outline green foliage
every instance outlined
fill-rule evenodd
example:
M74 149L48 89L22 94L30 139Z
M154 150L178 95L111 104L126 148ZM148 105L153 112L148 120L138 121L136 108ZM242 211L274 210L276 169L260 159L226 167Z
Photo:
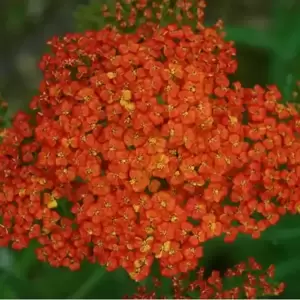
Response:
M14 5L9 6L9 9L7 13L8 17L6 20L5 24L7 29L11 32L18 32L22 30L23 25L26 20L26 15L27 5L26 1L20 1Z
M0 97L0 129L3 128L7 127L8 123L7 116L7 112L8 106L6 102L1 98L1 94Z
M112 299L122 298L124 294L132 294L135 290L137 284L129 278L125 271L119 270L109 273L98 265L93 265L86 262L82 266L81 272L72 272L66 269L55 269L46 264L38 263L35 259L31 261L31 267L23 274L17 274L14 272L0 272L0 276L1 298L41 298L61 298L79 299L86 298L90 299L103 298L114 298ZM29 260L29 252L34 253L31 249L27 249L14 255L16 262L24 261L24 257Z
M256 83L265 84L276 84L282 92L285 100L292 101L291 96L296 86L296 82L300 77L300 44L299 40L300 30L300 21L299 17L300 7L300 3L296 1L282 1L278 0L273 3L270 18L271 22L265 29L260 30L249 27L239 27L225 26L226 38L235 42L238 50L237 56L239 64L239 68L233 79L240 79L247 86L252 86ZM294 2L288 6L288 3Z
M91 0L88 5L81 5L77 7L79 8L75 11L74 16L78 30L82 31L89 30L96 30L101 29L105 25L104 18L103 18L99 0ZM103 0L105 1L101 1L101 5L110 3L110 7L113 8L115 1L115 0L110 1L108 0Z

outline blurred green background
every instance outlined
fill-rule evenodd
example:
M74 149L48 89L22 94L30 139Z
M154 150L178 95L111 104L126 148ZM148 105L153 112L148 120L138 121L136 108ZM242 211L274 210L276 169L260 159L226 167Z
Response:
M208 4L206 18L208 25L220 18L224 20L227 33L227 38L236 42L238 53L239 69L234 78L239 80L246 86L263 85L276 83L280 87L285 99L289 100L297 79L300 79L300 0L207 0ZM78 4L88 4L88 0L0 0L0 31L1 35L0 50L0 94L9 104L10 114L25 107L36 92L41 76L37 64L41 56L46 50L45 42L54 35L61 35L77 29L73 16ZM84 264L80 272L73 273L64 269L51 269L48 265L37 262L33 250L36 245L32 245L29 249L16 253L6 249L0 249L0 298L120 298L126 294L132 294L137 285L121 270L107 274L101 267ZM277 279L287 282L287 289L281 298L300 298L300 216L285 216L278 225L266 231L260 240L254 241L242 235L234 244L224 245L220 238L208 242L205 247L205 258L202 263L210 270L215 269L222 270L252 255L264 266L274 262L277 267Z

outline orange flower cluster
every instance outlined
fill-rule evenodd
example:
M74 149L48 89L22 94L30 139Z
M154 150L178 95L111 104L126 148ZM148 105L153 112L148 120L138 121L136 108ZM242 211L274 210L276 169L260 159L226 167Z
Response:
M263 270L261 266L253 258L249 258L247 263L240 263L233 268L226 271L225 275L221 277L220 272L214 271L206 280L204 274L204 270L202 267L197 273L196 279L191 279L187 276L184 275L179 277L177 276L172 279L172 299L255 299L272 295L278 295L282 293L284 289L284 283L274 283L274 267L272 264L267 270ZM123 299L168 299L160 296L159 292L161 285L160 281L155 278L153 280L153 291L149 292L147 287L140 287L137 293L130 297L126 297Z
M0 212L1 216L0 245L20 249L27 247L30 240L35 239L42 245L37 251L38 259L49 262L54 267L64 266L76 271L84 259L102 264L110 271L122 266L136 280L141 280L148 276L154 258L159 259L162 276L172 276L194 270L203 254L202 244L207 240L225 234L225 241L234 241L239 232L258 238L261 232L278 221L280 216L288 212L297 213L300 207L300 142L298 136L300 132L300 117L294 106L281 104L279 91L273 86L266 90L256 85L253 89L243 88L239 82L231 84L228 76L236 71L237 65L233 43L224 41L220 23L212 27L204 27L201 22L203 15L203 2L199 1L195 27L170 25L166 27L157 26L150 22L138 27L135 33L123 34L112 28L75 34L51 39L52 54L44 55L39 65L45 77L40 86L40 94L33 99L30 106L35 112L34 116L19 112L13 120L13 127L0 133L4 140L0 146ZM145 17L153 17L145 7L150 1L135 1L128 25L117 12L122 26L128 26L134 22L138 10L143 10ZM191 1L181 0L176 5L189 16L192 10ZM160 7L153 2L156 18L161 17Z

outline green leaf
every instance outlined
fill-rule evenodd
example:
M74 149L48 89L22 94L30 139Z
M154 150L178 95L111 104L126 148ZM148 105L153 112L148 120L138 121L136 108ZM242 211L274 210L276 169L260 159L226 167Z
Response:
M273 84L277 84L283 93L284 100L290 99L292 91L294 87L294 82L292 82L291 77L293 75L299 76L300 72L297 70L295 74L292 74L292 70L295 65L295 60L300 52L300 44L299 40L300 28L300 23L299 19L300 5L296 0L292 3L288 4L288 1L275 1L272 7L272 20L269 35L274 37L274 42L273 49L270 53L271 63L269 73L269 82ZM299 64L297 68L299 70Z
M280 220L276 225L269 228L265 231L262 233L261 237L262 239L271 241L275 243L275 244L282 243L286 243L290 241L294 243L294 241L300 241L300 216L298 215L285 215L287 216L282 216Z
M23 279L27 278L32 267L39 263L37 260L35 253L35 249L37 249L39 245L38 241L32 240L27 248L20 251L16 251L12 252L14 257L13 272L16 276Z
M11 272L7 270L0 269L0 299L4 299L9 298L13 299L22 298L38 298L37 295L30 285L27 279L22 278L18 278L16 275Z
M278 280L282 280L292 273L300 271L300 257L292 259L289 259L283 262L276 265L276 279Z
M262 30L258 30L253 28L245 27L237 27L225 26L226 39L228 40L232 40L236 43L239 44L247 45L249 47L257 48L266 50L270 50L273 48L274 42L271 35L269 35L267 31Z

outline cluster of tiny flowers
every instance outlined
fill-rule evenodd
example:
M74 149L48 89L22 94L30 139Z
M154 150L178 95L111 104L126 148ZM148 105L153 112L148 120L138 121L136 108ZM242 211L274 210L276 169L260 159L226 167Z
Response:
M205 279L203 267L197 272L195 278L191 280L188 276L183 275L173 277L171 287L172 299L256 299L260 297L273 296L281 294L284 289L284 283L274 283L274 267L272 264L267 270L263 270L261 266L253 258L249 258L247 263L241 263L232 268L227 270L223 277L218 271L213 271L209 277ZM153 291L149 292L151 288L139 287L137 293L129 297L124 297L124 299L168 299L165 297L161 297L159 292L161 285L160 281L154 277L152 286Z
M265 89L259 86L244 88L239 82L230 84L229 75L236 71L235 49L232 43L224 41L220 23L212 27L202 26L203 2L198 2L196 27L172 25L160 27L149 21L138 27L135 33L124 33L109 27L96 31L67 35L62 38L53 38L49 43L53 53L44 55L39 65L44 77L40 87L40 93L29 104L34 116L20 112L13 118L11 128L3 130L0 148L0 246L12 246L13 250L26 248L31 240L38 240L37 258L55 267L64 266L76 271L83 260L99 263L111 271L122 266L134 280L141 280L148 276L154 259L159 261L162 275L171 277L195 269L204 252L202 246L205 241L224 234L226 242L233 242L238 233L246 233L257 239L266 228L277 223L281 215L299 212L300 140L300 117L294 106L280 103L281 96L275 85ZM129 24L140 9L147 17L150 13L146 8L148 1L136 1ZM182 0L177 5L189 15L192 1ZM156 18L160 19L159 6L156 10ZM122 15L117 15L124 27Z

